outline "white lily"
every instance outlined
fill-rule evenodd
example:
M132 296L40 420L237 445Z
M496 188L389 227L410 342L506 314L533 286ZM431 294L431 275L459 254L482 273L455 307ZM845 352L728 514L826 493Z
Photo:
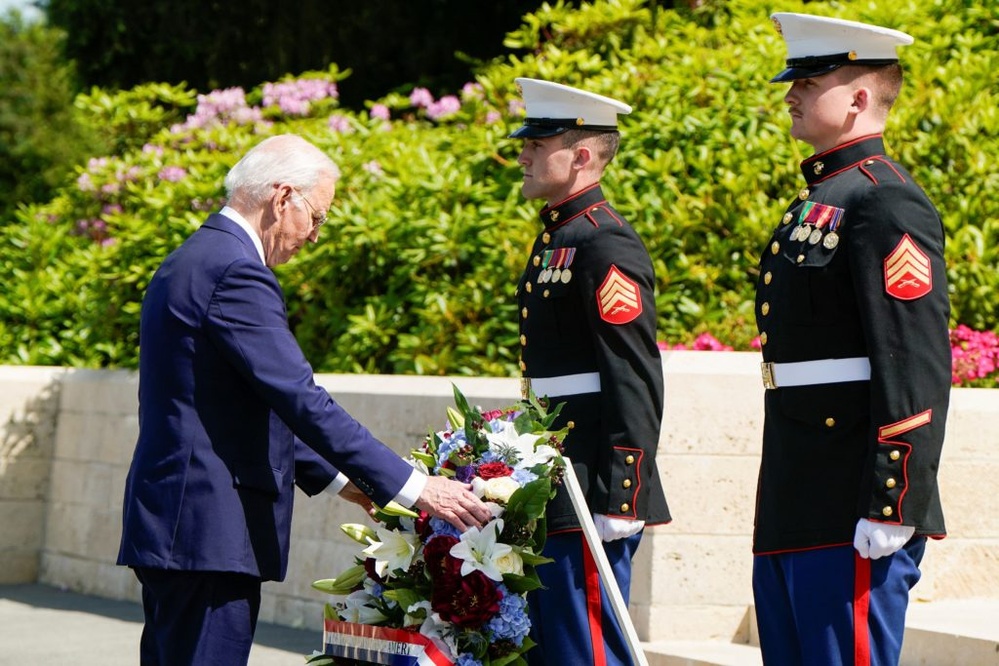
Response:
M391 573L397 569L408 570L411 564L420 540L417 535L378 528L376 530L377 540L369 538L370 545L361 552L375 560L375 569L377 574L383 578L390 577Z
M513 422L505 422L501 431L496 433L485 433L490 444L490 449L497 453L502 455L506 450L513 449L517 452L518 458L522 459L527 455L533 455L536 443L540 437L536 434L518 434Z
M478 570L491 579L497 581L502 581L502 573L498 565L497 560L506 556L513 550L509 544L498 543L498 536L503 528L503 519L498 519L489 523L482 530L472 527L462 534L459 542L452 547L449 552L454 557L462 560L461 575L465 576L473 571Z
M375 599L366 590L358 590L347 596L344 601L344 607L339 613L341 617L344 621L362 624L374 624L383 621L387 618L380 611L373 607L367 604L374 603Z

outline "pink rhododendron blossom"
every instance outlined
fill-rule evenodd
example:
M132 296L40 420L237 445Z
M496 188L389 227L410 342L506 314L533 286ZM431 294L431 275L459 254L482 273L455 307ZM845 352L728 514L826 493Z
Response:
M334 132L342 134L348 134L353 132L354 128L347 116L340 114L331 114L328 120L328 127Z
M432 95L428 89L420 87L416 87L411 93L409 97L410 104L415 107L428 107L434 100Z
M384 174L383 170L380 164L377 160L372 160L365 163L361 166L365 171L373 175L380 176Z
M263 87L263 107L269 107L278 106L286 115L301 116L308 115L311 106L311 102L329 98L338 99L338 90L335 83L322 79L306 78L276 83L266 83Z
M453 95L446 95L439 100L430 104L427 108L427 116L432 120L440 120L454 115L460 110L461 104L457 97Z
M177 182L186 177L187 173L184 168L176 166L167 166L160 170L158 174L159 179L170 182Z
M463 87L461 91L461 98L467 100L479 100L483 98L483 86L476 82L468 82Z
M148 143L143 146L142 151L143 154L153 155L159 157L161 157L164 153L163 147Z
M390 118L390 110L385 104L374 104L369 111L369 116L372 118L388 121Z
M247 104L245 98L245 93L239 86L226 89L216 90L204 95L197 95L198 104L194 113L188 116L184 123L175 125L170 129L171 133L177 133L193 129L197 129L212 125L224 125L231 121L237 124L249 124L259 119L261 115L259 109L252 110Z
M498 122L502 119L502 115L498 111L492 110L486 113L485 122L488 124L493 124Z
M950 339L952 350L952 381L956 384L961 382L986 378L995 373L999 365L999 338L993 331L975 331L963 324L956 327L950 334Z

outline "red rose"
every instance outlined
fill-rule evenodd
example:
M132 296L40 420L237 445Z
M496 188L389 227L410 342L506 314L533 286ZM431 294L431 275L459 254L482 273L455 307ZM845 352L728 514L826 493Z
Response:
M498 613L500 602L503 597L496 583L477 570L459 579L460 583L446 593L442 590L440 595L434 594L437 599L431 601L432 609L439 614L443 620L464 628L477 628L482 626Z
M502 462L497 461L481 464L477 470L478 476L485 480L500 477L512 475L514 469Z

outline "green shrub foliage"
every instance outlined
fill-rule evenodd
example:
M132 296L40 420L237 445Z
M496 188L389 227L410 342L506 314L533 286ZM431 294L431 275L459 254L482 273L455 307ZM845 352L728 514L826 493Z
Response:
M428 100L435 91L391 92L359 113L339 109L335 84L345 76L338 70L300 73L250 91L234 89L198 94L181 86L150 85L114 94L93 91L77 102L95 127L114 136L116 152L79 167L77 181L48 203L24 208L3 228L3 275L12 276L0 298L0 350L3 362L134 368L138 350L138 316L143 289L159 262L223 202L222 176L244 151L267 135L299 132L331 154L342 170L334 206L319 243L278 269L294 330L317 371L330 372L515 375L519 353L514 288L539 225L539 203L520 196L519 141L506 138L523 115L513 80L518 75L556 80L626 100L636 109L623 122L623 143L604 183L611 199L647 242L657 270L660 338L673 345L706 333L746 350L755 336L752 307L759 251L801 181L797 165L811 150L789 138L783 86L767 83L783 62L784 47L767 16L777 8L768 0L704 1L699 7L670 9L633 0L611 0L573 7L544 5L506 38L512 54L485 65L457 99ZM999 58L999 23L994 0L971 7L958 0L902 0L894 2L781 3L780 10L817 12L898 27L916 36L916 44L902 51L908 79L887 132L889 150L907 165L937 205L946 224L954 324L995 330L999 305L996 270L999 235L999 178L992 167L999 150L999 98L993 81Z

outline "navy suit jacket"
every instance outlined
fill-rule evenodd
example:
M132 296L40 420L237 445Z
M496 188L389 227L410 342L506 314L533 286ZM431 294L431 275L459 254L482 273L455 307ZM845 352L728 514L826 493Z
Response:
M151 280L143 301L140 328L139 436L126 483L119 565L165 569L236 572L281 581L286 574L295 479L310 494L321 491L340 470L381 506L395 498L414 469L374 437L313 382L313 371L289 329L282 291L272 271L263 264L248 234L231 219L215 214L164 261Z

